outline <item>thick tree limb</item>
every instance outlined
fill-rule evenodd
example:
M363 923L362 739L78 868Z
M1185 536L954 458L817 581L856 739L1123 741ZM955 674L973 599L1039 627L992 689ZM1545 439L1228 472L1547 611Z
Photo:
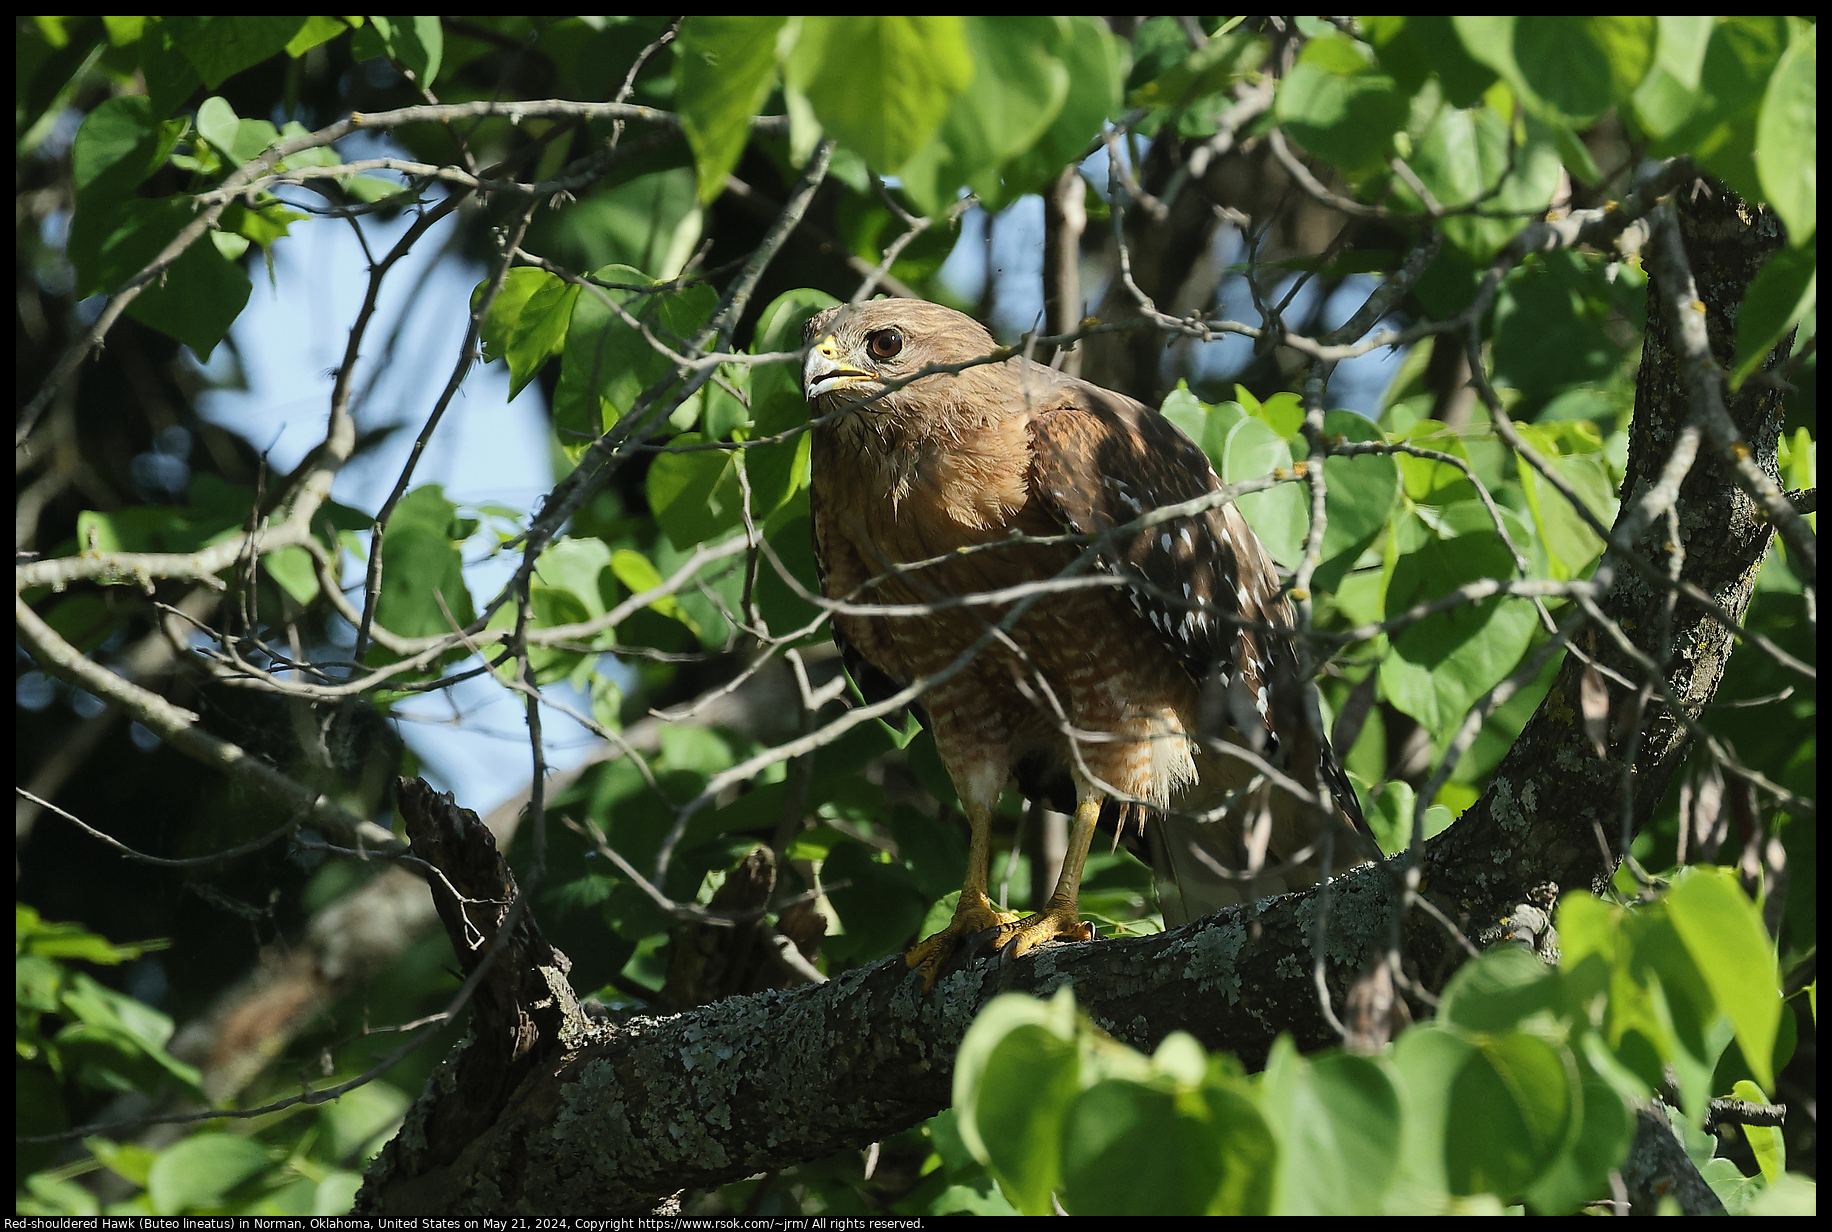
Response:
M1169 933L1089 945L1051 946L1006 967L990 960L944 977L929 997L898 957L815 986L727 999L693 1013L599 1028L570 1049L559 1050L517 1090L496 1122L447 1165L415 1172L431 1110L463 1095L448 1088L455 1071L450 1061L370 1174L355 1213L371 1215L594 1212L645 1213L668 1208L678 1190L708 1187L886 1137L939 1112L949 1102L952 1060L967 1026L989 998L1012 989L1042 995L1071 984L1081 1005L1114 1036L1148 1050L1172 1030L1189 1030L1207 1045L1261 1060L1279 1030L1291 1031L1309 1047L1329 1042L1305 964L1290 959L1310 952L1320 896L1312 893L1269 899ZM1325 961L1335 983L1345 986L1366 960L1365 938L1382 934L1392 880L1380 865L1333 884Z

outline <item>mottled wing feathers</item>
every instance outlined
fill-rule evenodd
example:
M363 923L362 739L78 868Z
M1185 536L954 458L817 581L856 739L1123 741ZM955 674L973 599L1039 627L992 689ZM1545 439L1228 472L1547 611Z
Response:
M1265 683L1260 634L1240 629L1240 622L1290 624L1288 607L1278 595L1278 580L1264 551L1231 502L1125 534L1102 557L1101 566L1142 583L1126 589L1127 598L1200 682L1218 672L1229 682L1242 673L1254 693ZM1159 413L1085 382L1067 382L1062 399L1032 422L1036 493L1063 526L1081 534L1100 534L1128 524L1153 511L1201 497L1220 488L1220 482L1202 451Z
M1282 595L1274 564L1232 501L1121 535L1102 556L1100 567L1134 580L1125 595L1216 703L1213 730L1230 725L1305 784L1318 773L1356 829L1368 833L1355 793L1334 754L1301 712L1295 651L1287 636L1248 626L1293 627L1293 613ZM1204 453L1166 418L1143 404L1084 382L1063 378L1060 393L1032 422L1034 492L1061 526L1080 534L1100 534L1131 523L1149 513L1218 491L1222 485ZM1275 714L1275 695L1286 699Z

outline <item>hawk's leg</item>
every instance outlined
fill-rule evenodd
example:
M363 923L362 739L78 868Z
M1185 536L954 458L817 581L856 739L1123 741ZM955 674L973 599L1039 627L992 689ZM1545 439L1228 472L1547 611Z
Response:
M1079 919L1078 891L1089 849L1102 806L1102 796L1091 793L1078 803L1057 886L1042 910L1026 918L1002 925L991 947L1000 951L1005 960L1015 959L1046 940L1090 941L1094 939L1093 926Z
M954 915L946 928L913 946L906 955L907 966L921 970L924 992L932 988L944 963L959 949L981 933L1012 927L1019 918L1016 914L995 910L987 893L990 850L991 809L989 805L972 801L966 803L971 833L967 873Z

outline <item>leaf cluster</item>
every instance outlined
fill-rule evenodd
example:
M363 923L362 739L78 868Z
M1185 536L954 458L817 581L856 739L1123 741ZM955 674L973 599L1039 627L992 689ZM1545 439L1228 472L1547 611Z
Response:
M1114 1041L1076 1009L1066 986L1048 1004L1011 994L991 1002L969 1031L956 1066L954 1116L969 1160L948 1167L930 1188L967 1187L981 1167L1016 1212L1114 1216L1502 1213L1509 1206L1540 1214L1568 1214L1608 1194L1608 1174L1628 1152L1637 1112L1674 1072L1703 1174L1731 1213L1811 1208L1811 1197L1777 1181L1783 1166L1772 1156L1758 1177L1746 1178L1697 1131L1708 1098L1756 1087L1735 1077L1742 1070L1769 1076L1793 1052L1772 955L1759 915L1727 870L1690 868L1657 900L1622 908L1581 893L1566 896L1556 917L1564 958L1550 969L1523 946L1502 945L1469 962L1451 979L1434 1020L1415 1024L1374 1056L1331 1049L1305 1057L1282 1038L1260 1074L1247 1075L1225 1054L1207 1055L1189 1035L1171 1034L1149 1058Z

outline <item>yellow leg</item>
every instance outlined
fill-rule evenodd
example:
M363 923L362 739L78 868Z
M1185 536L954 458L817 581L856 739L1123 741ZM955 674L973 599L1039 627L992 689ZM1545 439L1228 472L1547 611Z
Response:
M968 804L971 837L967 873L954 915L946 928L913 946L906 954L906 965L922 971L924 992L932 988L942 966L959 946L981 933L1013 924L1019 917L1013 913L1001 912L993 908L987 892L990 855L991 812L987 805Z
M1097 794L1078 804L1058 884L1042 911L1025 918L993 909L987 894L990 836L990 808L969 806L969 816L972 829L967 875L954 916L945 929L911 948L906 957L907 965L922 971L924 992L932 987L942 966L959 947L987 930L996 930L985 948L1014 959L1048 939L1093 940L1092 927L1079 921L1077 901L1079 885L1102 802Z
M1091 795L1078 803L1057 886L1042 910L1019 922L1002 927L996 945L1007 959L1017 958L1044 941L1059 939L1082 941L1094 940L1093 927L1079 919L1078 892L1090 845L1101 810L1102 797Z

